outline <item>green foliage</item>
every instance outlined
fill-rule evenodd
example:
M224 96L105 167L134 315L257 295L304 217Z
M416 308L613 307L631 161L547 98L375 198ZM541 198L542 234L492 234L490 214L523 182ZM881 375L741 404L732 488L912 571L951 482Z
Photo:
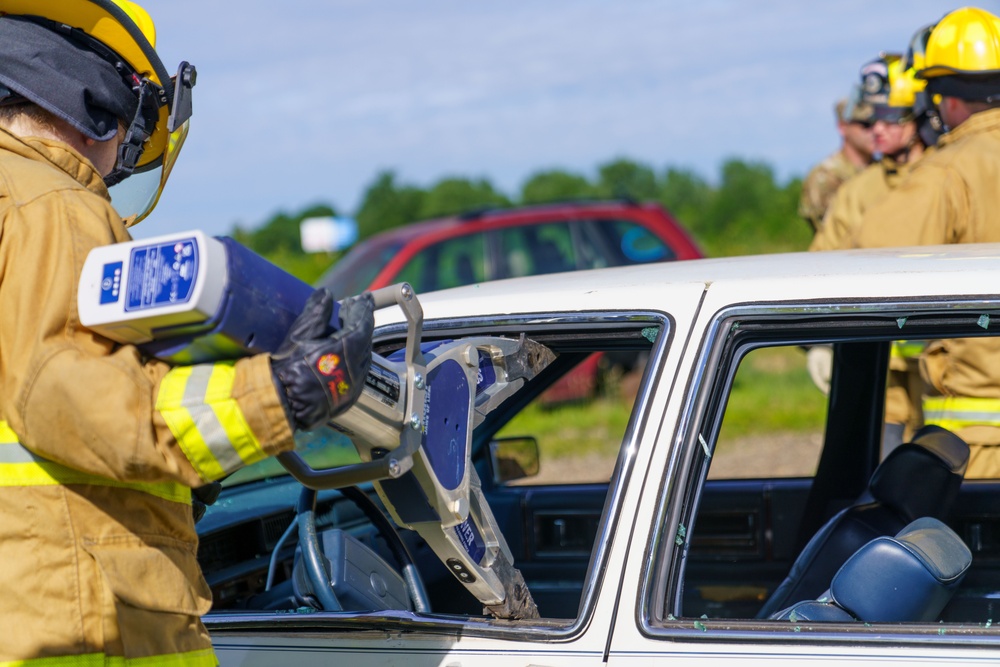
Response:
M731 159L723 164L721 183L691 226L709 255L719 256L783 252L806 249L810 239L808 229L797 216L796 208L801 185L794 182L782 187L776 181L772 170L767 164Z
M378 174L373 182L367 189L355 217L358 224L358 238L363 239L373 235L408 223L420 218L426 193L417 187L397 185L395 173L391 171L383 171Z
M659 195L659 187L653 169L646 165L622 158L620 158L599 167L598 172L599 177L596 190L600 196L609 198L630 199L638 201L657 200Z
M302 220L312 217L327 217L336 215L334 209L327 205L318 204L306 208L294 215L279 213L262 226L254 230L247 230L237 226L230 235L236 240L258 253L264 255L276 253L293 254L303 254L300 237L300 224Z
M771 167L763 162L731 158L722 164L717 185L689 169L670 166L659 173L651 166L625 158L617 158L599 166L594 180L570 171L551 169L535 172L524 183L518 196L512 198L500 191L486 178L447 177L426 188L400 182L392 170L379 172L367 188L355 216L360 239L419 220L450 215L481 208L598 198L625 198L662 203L680 221L710 257L806 250L811 238L809 228L796 213L802 186L799 177L784 183L778 181ZM299 224L305 217L335 215L333 207L319 204L292 215L279 212L255 230L236 227L232 233L236 239L308 282L315 280L339 254L306 255L300 247Z
M520 412L497 433L497 437L534 436L538 441L541 461L546 462L562 458L576 458L589 453L616 453L621 445L621 439L626 429L631 412L631 403L617 395L597 396L587 401L566 403L545 407L536 401Z
M586 199L595 196L595 188L584 176L559 170L538 171L530 176L522 186L520 200L522 204L536 204L577 199Z
M420 210L420 218L424 219L457 214L477 208L500 207L509 207L511 203L506 196L494 189L493 185L486 179L444 178L425 193Z
M744 358L734 379L733 387L728 400L720 441L726 443L751 435L774 432L808 432L824 426L828 399L813 383L806 368L806 353L796 346L756 349Z
M314 284L321 275L336 261L342 256L343 252L324 252L316 253L294 252L283 250L259 253L276 265L307 283Z

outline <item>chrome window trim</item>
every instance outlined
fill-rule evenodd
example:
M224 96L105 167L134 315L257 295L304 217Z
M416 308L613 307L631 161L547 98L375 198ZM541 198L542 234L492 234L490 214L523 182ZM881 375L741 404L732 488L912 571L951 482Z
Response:
M957 635L973 635L983 643L1000 644L1000 633L956 624L945 626L934 624L822 624L819 632L808 624L781 623L751 619L725 620L683 618L675 620L655 621L652 614L666 615L664 607L667 589L673 587L672 607L676 607L682 594L682 587L664 579L671 552L665 548L668 541L673 544L683 514L695 515L697 505L686 514L681 506L686 489L676 472L687 473L702 447L692 426L701 426L701 419L712 388L705 379L709 369L715 369L726 343L724 333L744 319L776 321L828 315L886 317L899 318L908 314L953 316L959 314L997 314L1000 309L1000 295L990 300L978 295L966 298L935 296L882 301L855 299L738 304L722 308L713 315L704 332L672 440L672 449L661 479L653 530L646 546L647 555L640 576L639 605L636 611L636 623L641 634L649 639L690 642L787 644L791 643L889 645L932 644L936 647L958 642ZM897 323L901 335L905 336L905 320Z
M535 331L577 328L590 330L619 327L623 324L646 324L660 327L660 332L652 347L644 378L634 404L615 466L602 514L601 529L596 539L581 597L580 611L576 619L507 621L475 617L457 617L396 611L372 613L317 612L305 614L287 613L212 613L202 618L209 631L227 637L236 637L264 629L270 634L287 633L294 630L340 632L397 630L432 635L455 635L505 639L515 641L572 641L583 634L592 621L614 539L621 521L621 503L633 474L638 434L643 432L648 421L652 391L659 383L664 358L668 352L675 328L668 314L650 310L623 311L575 311L571 313L545 313L492 317L447 318L424 321L423 334L481 335L486 328L491 334L502 335L505 330L530 328ZM374 336L376 344L406 336L405 322L380 327Z

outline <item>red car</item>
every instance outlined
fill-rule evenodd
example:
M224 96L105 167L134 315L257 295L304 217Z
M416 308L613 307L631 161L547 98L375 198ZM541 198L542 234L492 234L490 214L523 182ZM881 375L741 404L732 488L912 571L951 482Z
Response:
M320 278L316 285L329 287L338 298L406 281L419 293L505 278L643 263L701 258L702 252L675 219L659 204L620 201L564 203L482 211L416 223L379 234L362 241ZM638 361L630 355L595 354L587 358L571 373L547 390L544 399L548 404L593 397L605 369L616 367L626 373Z
M703 257L702 253L679 223L658 204L609 201L605 202L575 202L482 211L415 223L379 234L362 241L320 278L317 285L329 287L338 298L407 280L419 293L486 281L530 275Z

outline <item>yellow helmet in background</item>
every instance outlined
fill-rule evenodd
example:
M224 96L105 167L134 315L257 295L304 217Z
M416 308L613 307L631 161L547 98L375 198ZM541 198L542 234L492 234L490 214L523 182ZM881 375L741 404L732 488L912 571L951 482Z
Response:
M897 58L888 64L889 86L888 107L912 109L915 103L917 94L925 89L926 81L915 79L915 70L907 67L904 59Z
M978 76L995 74L1000 75L1000 18L985 10L973 7L967 7L951 11L936 24L927 39L923 66L919 72L920 78L927 79L957 75Z
M155 51L156 32L153 20L141 6L129 0L0 0L0 19L8 17L38 24L95 54L116 69L136 96L138 104L133 118L118 118L127 130L114 171L106 178L117 210L131 225L144 218L154 207L187 134L191 112L191 89L197 80L194 67L183 61L172 78ZM34 91L35 81L0 81L26 99L47 108L44 90Z

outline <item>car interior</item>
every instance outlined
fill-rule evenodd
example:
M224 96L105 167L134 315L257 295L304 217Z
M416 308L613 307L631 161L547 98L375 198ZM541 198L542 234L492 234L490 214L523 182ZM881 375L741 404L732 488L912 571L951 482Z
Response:
M792 621L796 632L823 629L803 622L845 622L866 630L872 622L936 623L941 633L990 628L1000 584L1000 480L966 477L970 446L950 430L916 420L894 431L883 422L891 357L901 344L985 334L973 325L979 315L839 318L836 322L820 318L743 320L715 352L720 354L717 373L705 383L706 409L701 413L703 433L713 433L711 456L696 457L684 495L686 540L670 550L679 556L656 572L663 602L652 610L661 627L681 627L687 618L710 630L715 619L747 622L745 627L783 629ZM833 359L828 395L810 378L806 356L813 345L832 345ZM778 419L779 425L749 430L738 422L744 401L755 398L760 386L769 386L766 407L750 402L753 423ZM925 546L915 546L906 533L930 521L936 526L920 537ZM890 552L903 550L918 559L905 566ZM890 572L878 561L884 557L899 570ZM878 556L869 553L877 543Z

